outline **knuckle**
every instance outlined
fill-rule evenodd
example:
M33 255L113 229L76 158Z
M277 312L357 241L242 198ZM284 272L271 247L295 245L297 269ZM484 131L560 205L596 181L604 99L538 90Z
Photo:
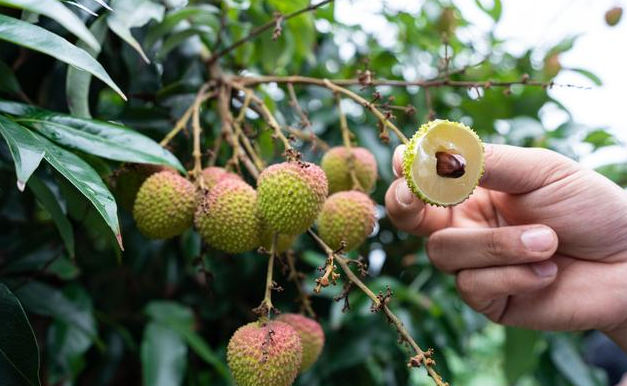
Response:
M484 242L485 249L486 253L492 257L499 257L503 255L504 251L503 241L498 232L492 231L487 233Z

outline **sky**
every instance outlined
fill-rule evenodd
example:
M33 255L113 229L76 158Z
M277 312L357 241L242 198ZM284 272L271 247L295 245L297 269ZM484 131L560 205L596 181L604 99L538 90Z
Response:
M544 51L569 36L580 35L572 50L559 57L563 68L581 68L593 72L604 82L599 88L590 81L576 72L564 70L555 79L555 83L569 83L592 87L592 89L554 88L549 91L552 96L568 108L576 122L596 128L608 129L623 142L627 144L627 124L626 120L627 98L627 15L623 14L623 20L615 27L606 26L604 15L607 10L617 5L627 8L627 0L503 0L503 15L495 30L496 36L505 40L507 50L516 54L531 48L535 49L540 61ZM415 13L422 5L422 0L336 0L335 16L338 21L352 25L361 25L365 32L385 31L390 26L380 14L383 7ZM627 147L623 145L609 148L593 154L590 147L582 146L577 150L581 157L581 162L590 167L619 162L627 162ZM492 29L492 20L470 0L451 0L455 5L472 24L471 28L486 31ZM563 115L553 110L547 110L541 117L542 123L549 129L557 127L564 119ZM389 40L393 34L378 34ZM481 0L487 5L491 5L492 0ZM389 42L381 41L383 45Z

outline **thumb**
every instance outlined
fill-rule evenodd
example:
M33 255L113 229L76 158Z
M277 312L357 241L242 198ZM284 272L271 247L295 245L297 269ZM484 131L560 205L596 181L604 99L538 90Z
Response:
M555 152L541 148L527 148L505 145L485 144L485 171L479 185L485 188L512 194L526 193L540 188L565 177L577 171L580 167L576 162Z

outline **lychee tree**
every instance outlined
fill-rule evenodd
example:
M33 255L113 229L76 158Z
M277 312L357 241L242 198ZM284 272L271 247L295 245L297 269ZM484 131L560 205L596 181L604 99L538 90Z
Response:
M229 385L463 385L467 384L596 385L603 376L583 362L578 351L581 336L540 333L496 326L461 303L453 281L429 265L422 240L395 230L386 217L382 198L393 177L390 162L394 147L407 144L404 166L413 193L434 205L453 205L466 199L484 170L481 140L548 147L574 157L582 142L597 149L619 143L607 131L578 125L547 90L563 86L574 92L600 82L593 73L561 66L560 56L573 46L574 37L546 50L530 50L519 56L506 52L494 34L479 32L448 2L428 0L415 8L385 4L377 15L387 28L373 30L343 23L342 9L359 6L347 0L298 1L88 0L75 2L0 0L0 213L0 383L14 385L60 384ZM560 109L568 118L555 130L545 130L539 120L544 109ZM600 171L625 186L627 179L625 165L607 165ZM559 84L552 79L563 70L582 74L581 85ZM479 1L475 5L498 25L502 2L495 0L490 7ZM619 23L622 9L613 7L605 16L609 27Z

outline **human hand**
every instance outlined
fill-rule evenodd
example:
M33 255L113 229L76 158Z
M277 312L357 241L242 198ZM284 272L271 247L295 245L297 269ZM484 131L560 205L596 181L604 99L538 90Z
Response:
M427 253L434 265L445 272L456 275L457 288L463 300L495 322L532 329L565 330L599 329L607 333L627 351L627 193L603 176L567 158L549 150L498 145L485 145L485 173L478 187L469 199L455 207L443 208L426 205L412 194L402 177L392 183L385 196L386 207L392 223L400 230L420 236L428 236ZM403 146L395 150L393 162L395 174L401 176Z

